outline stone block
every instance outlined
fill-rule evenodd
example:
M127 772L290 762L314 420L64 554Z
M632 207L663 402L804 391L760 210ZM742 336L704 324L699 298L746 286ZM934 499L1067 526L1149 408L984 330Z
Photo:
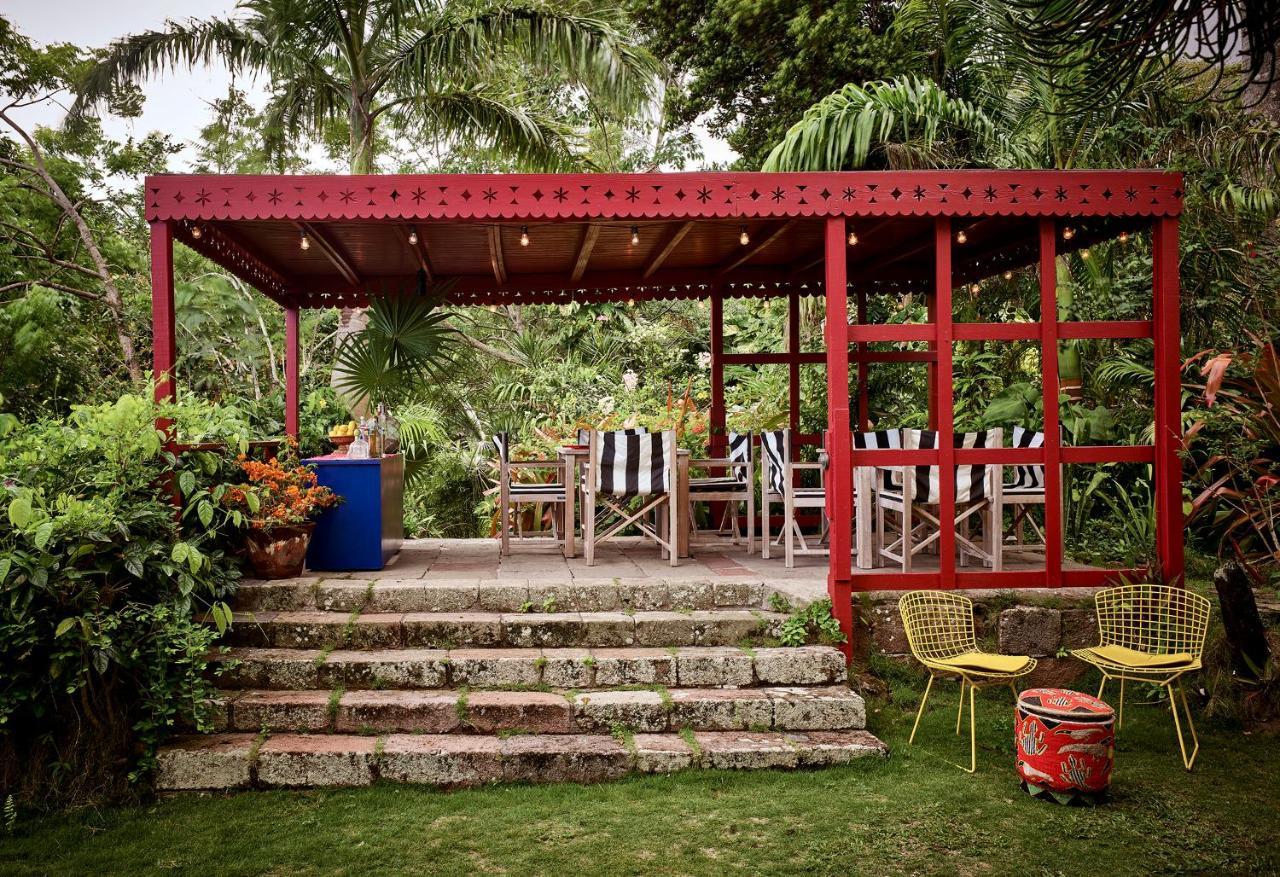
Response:
M505 781L542 782L568 782L589 783L617 779L628 773L631 767L631 757L625 746L609 736L597 735L548 735L544 736L515 736L502 741L503 774Z
M501 742L498 738L472 735L392 735L387 736L378 762L381 779L393 782L427 784L446 788L467 787L499 782L503 777L501 753Z
M795 768L799 762L797 750L782 734L773 733L700 731L693 734L702 754L701 764L706 767L721 769L744 769Z
M566 734L574 731L572 707L564 697L558 694L546 692L479 691L469 693L466 705L466 721L476 733L489 734L505 731L520 731L538 734Z
M586 628L581 613L532 613L505 614L501 616L505 640L508 645L527 648L550 647L570 647L584 644L586 640Z
M593 649L592 654L595 660L595 685L602 687L657 684L672 685L676 684L675 657L665 649L649 648L619 648L615 649Z
M1095 611L1091 609L1065 609L1061 611L1062 627L1060 646L1065 649L1074 649L1095 646L1100 642L1100 635Z
M256 738L254 734L219 734L184 738L170 742L157 755L158 766L156 786L159 791L213 790L243 788L250 784L250 754Z
M1002 654L1027 655L1037 657L1056 654L1061 640L1062 622L1060 610L1041 607L1019 606L1004 610L1000 615L998 624L999 636L999 647Z
M715 731L746 730L769 730L773 723L773 704L769 696L758 689L705 689L701 690L679 689L671 692L672 706L670 725L672 729L686 728Z
M466 647L477 648L490 648L502 643L503 635L501 616L495 613L477 612L457 613L407 613L401 617L405 647L458 649Z
M516 649L455 649L448 653L450 683L454 686L467 686L481 688L489 688L538 685L540 681L539 661L542 655L541 650L530 648Z
M458 695L452 691L351 691L344 694L339 702L334 729L339 733L359 733L369 730L380 732L412 732L438 734L451 733L462 724L457 711Z
M446 687L446 651L430 649L387 649L375 651L336 650L328 654L323 662L317 668L320 687L333 689L340 686L350 690L357 689L429 689Z
M566 648L560 649L551 648L542 650L542 660L541 683L555 688L574 689L590 688L594 686L594 659L588 649L578 648Z
M679 649L676 656L676 674L677 684L683 687L746 687L754 684L753 660L750 654L735 647L720 647L690 648Z
M344 787L369 785L372 781L370 766L376 743L375 737L320 735L286 735L272 736L264 742L258 751L258 781L264 785L283 787Z
M846 681L847 671L844 656L836 649L824 646L804 646L795 648L763 648L755 651L754 662L756 678L761 685L826 685Z
M232 706L231 717L233 729L241 731L256 732L264 728L293 731L320 731L328 729L330 722L328 711L329 692L321 690L283 691L268 690L264 691L245 691Z
M797 688L775 689L771 691L774 699L774 729L781 731L839 731L865 728L866 708L862 697L844 687L826 688Z
M615 727L620 726L632 731L656 733L666 730L668 722L668 709L661 695L657 691L636 690L632 691L595 691L578 693L574 699L573 710L577 728L580 732L609 734Z
M636 770L645 773L668 773L689 768L694 765L694 752L680 736L672 734L635 734L632 742L635 750Z

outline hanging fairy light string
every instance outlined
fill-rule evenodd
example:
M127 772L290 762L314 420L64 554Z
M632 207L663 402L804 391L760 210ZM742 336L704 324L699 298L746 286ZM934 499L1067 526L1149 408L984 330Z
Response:
M196 224L191 227L190 232L192 239L200 240L203 235L202 225Z
M848 232L847 239L848 246L856 246L859 241L856 231L851 228Z
M746 224L740 226L739 242L741 246L746 246L750 244L750 239Z
M631 232L630 242L633 247L640 243L640 238L638 226L632 225L630 230Z
M962 245L968 243L968 237L966 232L964 229L960 229L956 235L956 242Z
M1068 226L1063 229L1062 234L1062 238L1065 240L1070 240L1074 238L1076 231L1073 227Z
M408 241L411 246L416 246L420 240L415 226L411 226L409 235L408 236Z
M310 249L311 245L309 238L305 229L301 230L300 245L299 243L300 249L305 251Z
M527 225L521 225L520 244L523 248L529 246L530 238Z

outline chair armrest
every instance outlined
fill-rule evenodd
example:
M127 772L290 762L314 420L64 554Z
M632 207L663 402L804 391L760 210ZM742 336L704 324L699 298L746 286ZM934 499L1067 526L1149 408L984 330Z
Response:
M520 461L512 461L507 464L510 469L522 468L527 469L531 468L560 469L564 467L563 461L555 460L522 460Z

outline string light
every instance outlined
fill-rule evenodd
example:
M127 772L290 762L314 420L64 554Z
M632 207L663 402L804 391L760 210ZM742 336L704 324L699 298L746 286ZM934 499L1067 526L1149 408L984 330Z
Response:
M520 242L521 246L528 247L530 240L527 226L521 226L521 231Z
M1013 280L1014 272L1011 270L1006 270L1003 274L1004 280L1009 281Z
M970 287L970 293L975 296L980 293L981 289L980 285L975 282Z
M959 244L963 244L967 243L968 239L967 234L962 228L956 235L956 240Z
M1087 260L1090 258L1090 250L1087 248L1083 248L1080 253L1082 259Z
M741 246L746 246L750 243L750 239L746 225L741 225L740 230L739 241Z
M631 236L630 240L632 246L638 245L640 241L638 226L633 225L631 228Z
M305 251L310 249L311 244L305 229L301 231L300 248Z
M1063 240L1071 240L1075 235L1075 229L1071 227L1065 227L1062 233Z
M190 232L192 238L197 240L201 239L203 234L202 227L198 224L192 226Z
M1117 239L1123 244L1128 243L1129 239L1129 233L1126 231L1121 231Z
M856 246L858 243L858 238L856 232L851 229L848 233L847 241L849 246Z
M416 230L416 226L411 226L411 230L407 240L411 246L415 246L418 244L419 240L418 234Z

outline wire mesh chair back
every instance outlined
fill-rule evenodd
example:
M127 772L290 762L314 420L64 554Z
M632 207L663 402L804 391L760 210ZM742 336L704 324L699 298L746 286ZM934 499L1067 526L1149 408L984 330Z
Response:
M1203 650L1211 608L1209 599L1181 587L1155 584L1133 584L1114 587L1099 592L1094 596L1102 645L1116 645L1150 654L1168 654L1187 653L1199 660Z
M978 651L974 625L972 601L962 596L939 591L914 591L906 594L900 600L899 607L909 645L916 658L922 661L952 658L962 654Z

